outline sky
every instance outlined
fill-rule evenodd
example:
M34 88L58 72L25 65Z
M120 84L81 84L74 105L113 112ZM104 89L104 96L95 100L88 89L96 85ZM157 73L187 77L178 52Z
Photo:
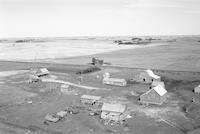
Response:
M0 37L29 37L66 36L115 36L138 35L200 35L200 0L0 0Z

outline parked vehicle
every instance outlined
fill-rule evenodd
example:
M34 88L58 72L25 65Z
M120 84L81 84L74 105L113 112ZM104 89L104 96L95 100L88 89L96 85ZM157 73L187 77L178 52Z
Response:
M47 121L56 123L57 122L62 118L57 115L53 114L54 115L48 114L45 116L45 120Z

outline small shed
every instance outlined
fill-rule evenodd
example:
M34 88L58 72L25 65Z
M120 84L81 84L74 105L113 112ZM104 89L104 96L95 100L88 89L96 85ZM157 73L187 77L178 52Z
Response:
M126 86L127 85L127 81L124 79L110 78L104 78L103 80L103 84L111 85L120 86Z
M160 81L161 79L161 77L155 74L154 73L152 70L145 70L139 74L139 76L138 81L144 83L152 83L154 81Z
M95 65L103 65L104 61L100 59L93 57L92 60L92 64Z
M167 91L163 86L159 85L155 87L154 87L145 93L140 96L140 102L148 104L154 104L161 105L165 100L166 102L167 96Z
M101 96L85 95L82 95L80 100L82 100L80 101L84 104L96 105L100 105L101 103L100 99L101 101Z
M125 119L125 115L124 113L126 109L126 105L118 104L116 104L104 103L102 107L101 118L105 120L108 119L106 120L120 121Z
M151 88L155 87L159 85L160 85L165 88L165 85L163 81L153 81L151 85Z
M200 94L200 85L198 85L198 86L194 88L194 92L198 94Z
M50 73L47 68L38 68L33 70L34 75L38 76L39 77L47 75L51 74Z

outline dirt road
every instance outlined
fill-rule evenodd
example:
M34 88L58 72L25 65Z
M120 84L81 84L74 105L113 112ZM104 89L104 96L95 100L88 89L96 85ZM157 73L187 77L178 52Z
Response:
M77 87L91 90L109 90L111 89L102 88L87 86L81 85L69 82L61 80L58 80L46 78L42 78L42 80L41 78L42 82L53 82L58 83L65 84Z

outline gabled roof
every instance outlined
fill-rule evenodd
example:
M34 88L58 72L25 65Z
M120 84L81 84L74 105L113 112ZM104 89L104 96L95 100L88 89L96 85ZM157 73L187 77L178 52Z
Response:
M97 96L89 95L83 95L82 94L81 99L87 99L96 100L100 100L101 98L101 96Z
M159 79L161 77L153 73L153 71L148 69L149 70L145 70L146 73L147 71L147 74L151 77L155 79Z
M126 105L118 104L116 104L104 103L102 107L102 111L107 111L112 112L123 113L126 109Z
M159 85L158 86L151 88L154 90L161 96L162 96L167 93L167 91L163 86Z

